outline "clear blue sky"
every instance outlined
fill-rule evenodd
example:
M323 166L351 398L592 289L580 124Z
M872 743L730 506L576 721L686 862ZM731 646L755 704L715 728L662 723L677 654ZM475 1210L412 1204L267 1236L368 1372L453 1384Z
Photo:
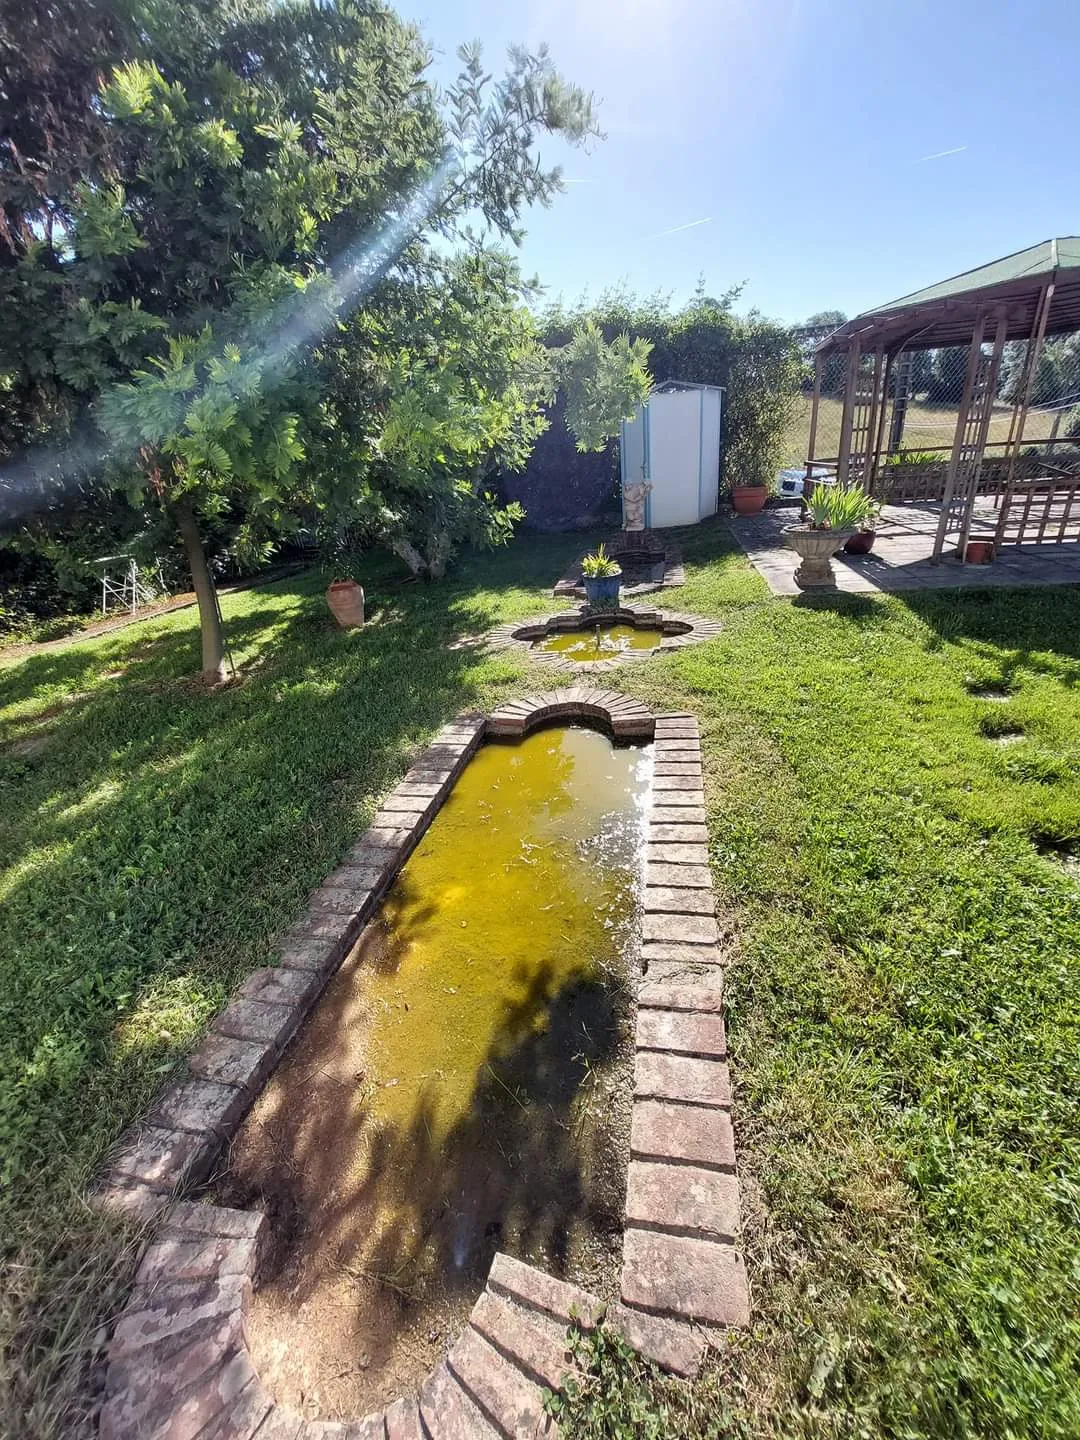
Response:
M850 314L1053 235L1080 232L1080 101L1077 89L1080 23L1077 0L607 0L397 0L400 13L419 23L438 54L434 76L443 78L461 40L481 39L489 66L501 65L508 42L547 42L562 73L596 93L607 138L584 153L546 144L543 158L563 162L569 186L550 208L529 215L522 266L538 273L551 295L572 298L624 281L640 293L662 288L684 299L703 271L710 293L747 280L742 304L788 321L836 307Z

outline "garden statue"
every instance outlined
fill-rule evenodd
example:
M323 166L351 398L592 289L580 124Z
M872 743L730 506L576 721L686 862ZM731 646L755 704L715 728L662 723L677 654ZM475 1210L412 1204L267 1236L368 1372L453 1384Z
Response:
M624 518L623 531L645 531L645 508L646 498L654 487L648 482L637 482L623 486Z

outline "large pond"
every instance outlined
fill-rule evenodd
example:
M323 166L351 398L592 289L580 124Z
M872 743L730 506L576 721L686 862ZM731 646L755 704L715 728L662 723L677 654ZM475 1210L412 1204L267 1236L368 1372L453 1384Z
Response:
M247 1120L234 1146L221 1199L265 1206L272 1220L271 1245L252 1308L249 1340L260 1374L279 1400L329 1420L361 1414L420 1381L459 1328L483 1284L493 1252L500 1247L609 1295L617 1284L634 1049L627 959L634 939L651 747L619 748L589 729L565 728L538 732L514 746L487 745L474 757Z
M578 663L607 660L625 651L647 651L657 648L665 638L665 632L659 628L637 627L627 624L598 625L572 630L560 630L536 640L533 648L548 652L558 653Z

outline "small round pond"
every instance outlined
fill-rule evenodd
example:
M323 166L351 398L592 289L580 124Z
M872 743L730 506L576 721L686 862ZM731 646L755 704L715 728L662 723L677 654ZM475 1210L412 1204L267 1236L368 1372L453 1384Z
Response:
M560 630L532 641L532 649L561 655L578 663L593 663L613 658L628 651L650 651L659 647L665 638L665 632L658 628L617 623L608 625L597 623L595 625L569 630Z
M226 1204L264 1208L272 1231L246 1322L252 1359L275 1399L314 1419L335 1420L368 1412L420 1382L464 1323L498 1248L616 1299L620 1261L634 1045L630 962L635 942L645 809L652 775L652 746L620 747L592 729L554 728L535 732L516 744L488 743L471 760L244 1123L217 1193Z
M581 606L578 610L559 613L538 621L500 626L489 635L489 642L497 647L527 646L539 660L560 669L573 670L579 666L609 669L624 661L640 659L657 652L665 653L719 634L720 623L693 616L628 607L600 613Z

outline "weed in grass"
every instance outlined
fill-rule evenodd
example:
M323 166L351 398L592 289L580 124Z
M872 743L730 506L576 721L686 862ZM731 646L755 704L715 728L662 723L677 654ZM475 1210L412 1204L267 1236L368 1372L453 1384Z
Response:
M587 1332L573 1325L566 1337L575 1372L559 1392L546 1391L545 1409L569 1440L669 1440L672 1436L694 1435L718 1437L726 1433L726 1406L717 1411L711 1401L704 1403L690 1385L664 1377L654 1365L641 1359L618 1333L602 1328Z

